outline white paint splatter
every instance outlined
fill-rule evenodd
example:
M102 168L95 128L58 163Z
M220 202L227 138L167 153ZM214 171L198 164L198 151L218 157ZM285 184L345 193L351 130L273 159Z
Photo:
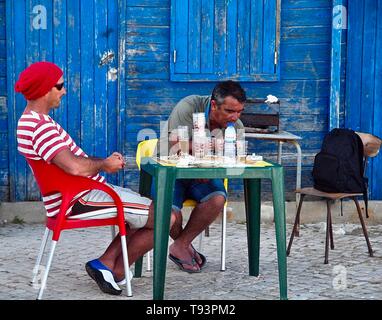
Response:
M113 62L114 60L115 55L113 51L112 50L108 50L110 51L105 52L101 58L99 65L102 66Z
M276 103L280 100L275 96L271 95L267 95L267 98L265 102L268 104Z
M117 80L118 76L118 70L115 68L111 68L108 72L108 81L109 81L113 82Z

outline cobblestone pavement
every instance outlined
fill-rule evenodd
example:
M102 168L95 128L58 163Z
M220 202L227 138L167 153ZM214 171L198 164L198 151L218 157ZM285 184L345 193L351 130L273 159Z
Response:
M288 261L288 295L290 300L343 300L382 299L382 225L368 227L370 240L374 250L374 257L368 256L366 243L359 224L333 225L335 249L329 252L329 265L324 265L325 223L301 225L300 237L295 239ZM274 226L270 224L261 224L261 237L260 276L256 278L248 275L247 257L246 226L234 222L227 225L227 263L225 272L220 272L220 224L211 225L210 237L203 239L203 253L207 256L208 264L201 274L188 274L180 270L168 259L165 293L165 300L253 300L257 299L274 300L279 299L278 275ZM106 300L148 300L152 299L152 272L145 271L142 278L133 280L132 284L134 297L130 298L123 296L112 296L102 293L86 273L84 267L86 261L98 257L107 246L110 240L110 227L64 231L58 244L43 299ZM7 224L0 227L0 300L31 300L36 298L37 290L30 285L29 281L44 229L43 225L23 225ZM287 241L293 226L287 224Z

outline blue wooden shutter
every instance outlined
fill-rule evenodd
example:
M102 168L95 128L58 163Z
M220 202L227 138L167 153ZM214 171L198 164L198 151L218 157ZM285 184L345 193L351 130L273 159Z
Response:
M170 57L171 73L171 81L213 81L231 79L243 81L277 81L279 72L278 61L280 17L280 0L187 0L172 0L171 13L171 53Z

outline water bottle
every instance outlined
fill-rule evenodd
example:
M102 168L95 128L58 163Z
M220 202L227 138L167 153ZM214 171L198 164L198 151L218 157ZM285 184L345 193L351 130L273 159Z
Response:
M236 132L234 127L234 123L230 122L227 127L225 131L224 138L224 152L225 160L228 162L235 162L236 158Z

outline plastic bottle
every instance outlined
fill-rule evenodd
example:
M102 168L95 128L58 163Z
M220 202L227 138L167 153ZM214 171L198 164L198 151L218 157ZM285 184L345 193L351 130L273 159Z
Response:
M234 123L230 122L227 126L224 136L224 155L227 162L235 162L236 158L236 132L234 127Z

